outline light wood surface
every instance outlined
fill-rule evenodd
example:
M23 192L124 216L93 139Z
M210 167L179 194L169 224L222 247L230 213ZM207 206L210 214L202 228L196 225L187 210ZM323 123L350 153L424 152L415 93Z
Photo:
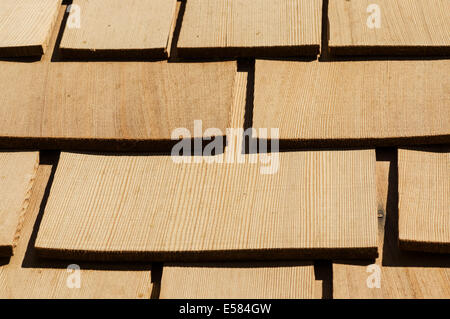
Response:
M249 74L251 67L249 64L243 64L242 68L238 67L236 74L233 89L233 103L230 114L230 121L229 128L244 128L245 122L245 117L247 97L247 87L249 79Z
M368 299L377 298L450 298L450 256L401 251L398 245L398 201L397 150L377 150L376 172L377 176L377 204L379 215L379 227L378 244L380 257L373 261L368 260L354 261L334 261L333 266L333 298L339 299L346 298ZM369 277L374 274L373 269L368 270L368 266L374 263L380 267L380 288L368 288L367 281Z
M279 299L310 299L314 297L314 265L309 262L273 262L269 263L253 262L251 263L230 263L212 264L208 263L196 264L170 264L164 265L161 286L160 299L256 299L260 298Z
M0 94L2 98L0 102L0 131L1 136L39 136L41 131L44 102L45 79L47 73L45 64L39 63L28 63L0 62ZM15 147L15 145L5 143L5 147Z
M187 128L193 137L200 137L207 128L218 128L225 134L230 118L230 111L233 101L233 86L236 73L236 62L171 63L161 62L62 62L56 51L51 47L39 62L28 63L0 62L0 94L3 98L0 102L0 148L26 148L106 151L170 151L175 141L171 141L171 132L177 128ZM203 132L199 133L194 130L194 120L202 120ZM64 4L60 10L57 24L62 23L66 7ZM54 44L57 40L58 30L54 30L50 43Z
M60 47L64 56L77 57L121 57L160 58L167 57L167 48L169 36L174 18L176 5L176 0L110 0L106 2L102 0L74 0L73 5L80 7L80 28L74 27L70 24L66 25Z
M340 257L341 258L376 257L375 159L373 150L357 151L326 151L279 153L279 170L274 174L261 174L261 168L266 168L276 159L256 158L261 162L267 160L267 164L252 163L249 155L245 155L244 163L208 163L174 164L169 156L95 155L62 153L36 244L37 249L43 257L175 261L296 258L301 259Z
M332 54L342 55L378 55L382 54L389 55L450 55L450 29L448 24L450 20L450 0L433 0L429 1L417 0L374 0L333 0L329 2L328 11L330 35L329 40L329 46ZM375 27L375 18L379 20L379 27Z
M188 128L192 137L202 137L206 128L218 128L224 133L229 122L236 62L193 63L141 62L125 62L117 63L101 62L91 63L87 62L43 63L33 64L0 62L0 94L3 98L0 104L0 134L6 141L5 145L11 145L7 138L15 138L19 143L36 140L45 148L57 145L63 148L119 149L121 144L130 144L148 141L170 142L172 131L177 128ZM194 129L194 120L202 120L203 131L199 132ZM101 141L111 140L110 144Z
M226 146L224 150L224 155L227 160L232 160L236 162L239 160L239 156L243 153L243 141L244 135L245 117L247 98L247 86L249 79L249 73L251 66L247 63L239 64L235 79L233 93L233 102L230 114L230 121L229 128L233 129L233 131L228 131L226 135ZM242 131L238 131L238 129L242 129Z
M28 207L25 216L22 229L14 255L10 260L0 260L0 298L130 298L150 298L152 287L152 279L149 265L140 266L125 264L121 265L113 264L87 264L74 260L60 263L52 261L43 262L36 257L33 247L37 229L39 225L42 212L40 209L42 201L46 199L45 192L52 170L52 165L42 164L38 169L35 182L32 189ZM68 288L67 282L72 274L67 271L68 264L78 264L80 268L80 288Z
M232 93L236 67L236 62L184 63L152 62L148 63L131 62L117 63L78 63L50 64L46 89L44 94L47 98L44 105L42 136L63 137L141 139L170 140L172 131L177 128L188 128L193 137L202 137L204 132L197 133L194 129L194 120L202 120L203 129L218 128L224 132L227 126L232 102Z
M255 92L253 116L253 128L280 128L280 139L297 145L326 145L332 147L347 145L378 145L403 142L414 143L442 143L450 140L450 79L448 75L450 68L450 60L410 61L320 62L302 62L257 60L255 68Z
M14 246L20 233L25 211L28 205L31 187L32 187L39 161L39 152L0 152L0 250L0 256L8 256L12 255Z
M179 56L196 58L201 57L268 56L315 56L319 53L321 34L322 0L255 0L251 1L241 0L187 0L177 47Z
M2 0L0 3L0 57L35 56L42 55L45 51L61 5L61 0Z
M410 150L400 148L398 152L399 172L399 238L401 247L405 249L446 253L450 253L450 147L441 147L434 149Z

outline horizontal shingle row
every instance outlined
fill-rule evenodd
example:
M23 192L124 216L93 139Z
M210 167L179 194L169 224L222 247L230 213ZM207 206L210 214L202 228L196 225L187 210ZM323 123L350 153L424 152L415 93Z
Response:
M228 139L224 154L245 160L245 164L174 164L167 155L135 154L98 154L62 153L60 162L52 161L53 172L42 158L31 193L12 192L23 178L31 184L34 175L3 165L0 183L6 179L3 195L11 193L25 214L9 209L0 223L1 234L15 234L4 255L10 255L15 244L14 256L0 260L0 297L52 298L157 297L160 289L162 298L273 297L297 298L326 297L325 285L319 288L319 267L310 261L286 263L267 259L335 258L332 275L328 268L328 297L449 297L449 256L424 254L423 250L444 252L448 242L448 148L399 150L398 162L392 151L385 161L383 151L363 150L343 150L335 147L443 143L449 143L449 90L446 60L434 61L303 62L256 60L256 66L232 62L208 63L126 62L59 62L58 51L50 48L40 63L2 62L0 89L7 102L0 104L3 133L0 138L2 147L108 150L158 150L155 140L167 142L174 128L185 127L195 136L194 119L203 119L203 128L256 128L253 137L263 140L258 129L279 127L282 147L329 146L334 150L308 150L279 153L280 169L272 176L261 175L262 163L248 163L254 154L241 155L242 139ZM322 1L258 1L251 4L238 1L189 1L181 6L177 29L170 14L175 1L151 2L167 8L152 23L161 23L160 32L143 32L135 39L126 38L127 30L117 31L115 21L134 27L155 13L142 10L142 20L123 22L125 1L110 4L108 17L81 15L83 25L100 33L68 32L69 16L63 27L61 45L55 31L49 46L80 46L69 53L92 60L106 53L134 59L133 41L140 39L137 59L156 51L163 55L169 51L172 33L169 27L175 30L179 56L217 56L303 55L311 48L317 56L320 40ZM352 32L351 54L359 54L361 38L368 49L395 41L405 53L440 54L448 48L446 29L435 29L446 17L440 0L425 8L413 0L394 6L394 2L380 1L382 28L354 29L377 11L363 12L359 20L353 20L364 7L353 1L335 1L327 7L331 30L336 30L336 19L350 19L351 28L340 28L339 37ZM86 259L146 260L144 264L128 263L82 262ZM391 27L395 17L409 17L410 12L421 21ZM230 259L228 264L186 264L195 259ZM219 7L221 13L202 29L203 20ZM19 169L24 165L8 153L0 153ZM333 31L329 42L332 53L337 54L336 35ZM164 264L160 278L161 267L151 261L179 260L179 264ZM151 4L135 0L130 11ZM345 257L364 257L365 261L339 260ZM381 289L375 289L377 274L381 274ZM81 289L72 289L77 283L77 274L81 275ZM381 272L367 258L379 253L375 262ZM74 268L66 269L71 262L80 265L80 273ZM91 43L101 44L97 52L90 50ZM414 51L417 44L426 43L423 51ZM0 205L12 203L3 196ZM363 53L387 54L384 50ZM121 48L117 39L128 45ZM147 37L157 34L160 40ZM412 30L419 36L410 38ZM73 1L82 7L84 1Z
M232 0L184 0L177 8L175 0L111 0L106 3L98 0L75 0L71 5L59 48L66 58L118 58L135 59L166 58L170 53L173 38L176 42L177 56L190 58L213 57L317 57L321 48L328 51L328 45L321 42L323 38L329 41L329 49L334 55L448 55L450 51L450 30L444 25L450 18L450 3L446 0L426 2L419 0L398 1L394 0L383 0L373 3L368 0L359 1L337 0L333 1L311 0L256 0L252 1ZM0 39L0 57L38 55L44 53L60 0L30 1L3 0L0 18L0 35L9 35ZM326 19L322 19L322 14L327 14ZM179 16L177 25L177 11Z

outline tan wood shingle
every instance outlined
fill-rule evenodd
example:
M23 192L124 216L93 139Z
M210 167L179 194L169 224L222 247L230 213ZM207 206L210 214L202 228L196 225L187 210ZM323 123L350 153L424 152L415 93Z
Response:
M4 262L0 258L0 298L32 298L52 299L71 298L150 298L153 286L151 272L151 265L120 264L88 264L75 260L65 262L43 261L37 258L33 246L36 228L39 226L41 202L45 199L45 194L48 182L51 182L52 165L43 164L38 167L36 178L32 188L28 207L24 217L23 226L14 255L11 259ZM76 273L67 271L68 264L76 264L80 267L79 282L73 277ZM75 287L79 283L79 288Z
M357 151L329 151L278 153L279 168L275 172L277 161L273 154L271 158L258 158L262 163L252 163L249 155L245 155L244 163L201 163L173 163L170 156L105 155L62 153L36 243L40 255L50 257L137 260L187 261L200 260L306 258L338 256L350 258L357 256L376 257L376 219L374 169L375 161L373 150ZM274 174L262 174L270 165Z
M161 286L160 299L167 299L254 299L263 298L270 299L274 298L287 299L310 299L314 297L314 265L309 262L275 262L263 263L259 262L245 263L236 262L216 264L205 263L197 264L170 264L164 265Z
M0 256L8 256L12 255L14 246L19 235L25 211L28 205L31 187L32 187L39 161L39 152L0 152L0 246Z
M73 62L25 64L21 63L0 62L0 95L4 98L0 105L0 138L4 145L22 147L26 143L42 148L56 147L68 149L77 148L124 150L144 142L168 145L169 150L173 130L180 128L187 128L193 137L202 137L207 128L219 128L224 134L228 125L232 100L233 85L236 72L236 61L203 63L131 62L112 63L106 62ZM194 120L202 120L202 133L194 130ZM153 149L147 146L147 150Z
M52 29L55 24L61 4L61 0L2 0L0 3L0 57L35 56L42 55L46 50L51 35Z
M279 128L280 140L288 146L323 145L334 147L345 145L375 145L403 143L441 143L450 141L450 82L448 74L450 67L450 60L421 61L309 62L277 61L257 60L255 68L255 82L253 120L253 128Z
M264 56L315 56L319 53L321 34L322 0L255 0L251 1L239 0L188 0L186 4L177 49L180 56L193 58L202 57Z
M399 149L398 154L399 176L399 240L402 248L423 251L450 253L450 148L445 146L440 148L415 150Z
M331 0L328 7L329 27L329 46L332 54L341 55L417 55L421 56L428 55L450 55L450 29L447 24L450 19L450 0L433 0L429 1L417 0L351 0Z
M396 149L377 152L376 174L377 186L377 204L379 216L379 228L378 237L379 257L374 261L369 260L351 261L334 261L333 266L333 298L337 299L348 298L364 299L381 298L450 298L450 256L444 255L430 254L404 251L399 248L398 239L398 189L397 162ZM378 276L380 288L375 285ZM428 191L422 188L423 193ZM422 167L418 170L423 172Z
M130 58L160 58L167 57L167 46L175 14L176 0L110 0L106 1L100 0L74 0L71 6L78 6L72 12L66 25L60 47L64 56L80 58L104 57L115 58L121 57ZM76 19L80 18L79 25L70 19Z

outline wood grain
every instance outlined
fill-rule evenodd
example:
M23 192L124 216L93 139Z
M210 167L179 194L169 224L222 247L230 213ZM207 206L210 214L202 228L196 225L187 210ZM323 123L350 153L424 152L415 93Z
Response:
M0 192L1 196L0 203L0 256L11 256L22 226L23 216L28 205L31 188L35 177L36 171L39 161L39 152L0 152Z
M2 0L0 3L0 57L37 56L43 54L47 47L51 32L57 18L61 0Z
M230 114L230 123L228 127L232 129L232 130L227 131L226 138L226 146L224 150L224 155L227 161L231 161L238 162L240 154L243 154L243 149L245 118L247 99L247 86L249 79L250 65L241 63L238 67L235 79L233 93L233 102Z
M345 258L376 257L375 167L374 150L360 151L328 151L279 153L279 170L274 174L261 174L261 168L266 168L277 160L258 155L268 164L251 163L251 155L245 155L244 163L225 164L201 162L188 164L174 163L169 156L95 155L62 153L36 243L36 249L43 257L133 260L177 261L256 259L301 259L341 257Z
M328 12L330 33L329 42L329 47L332 54L339 55L417 55L421 56L428 55L450 55L450 0L433 0L429 1L415 0L379 0L375 1L369 0L350 1L346 0L334 0L329 2ZM374 16L374 12L369 5L377 4L380 11L380 23L379 28L369 28L367 22L369 18Z
M401 248L405 249L446 253L450 253L450 147L441 147L433 149L423 149L415 150L399 149L398 153L399 171L399 238Z
M182 127L188 128L193 137L201 137L207 128L218 128L225 134L230 118L230 111L233 101L233 85L236 72L236 62L173 63L159 62L65 62L59 58L57 51L43 55L41 61L30 63L0 62L0 94L3 98L0 102L0 148L35 149L54 149L108 151L159 151L168 152L176 142L171 140L171 134L174 129ZM194 120L202 120L203 132L199 133L193 130ZM57 24L61 24L66 8L64 4L60 10ZM50 44L57 42L58 30L54 30Z
M179 56L195 58L202 57L273 56L317 56L320 48L321 28L322 1L316 0L255 0L251 1L239 0L188 0L186 4L177 48Z
M146 265L139 267L135 265L97 264L88 264L77 261L58 263L53 261L43 262L36 258L32 244L35 239L35 228L39 227L40 215L40 208L43 198L45 201L45 191L52 172L52 165L42 164L38 168L35 182L32 189L28 207L24 217L23 228L13 257L7 263L0 265L0 298L45 298L55 298L149 298L152 290L152 284L150 266ZM65 267L74 262L80 266L81 287L69 289L67 285L67 280L70 274Z
M245 124L245 117L247 98L247 87L249 79L249 73L252 66L245 64L238 68L235 78L233 89L233 103L230 114L230 121L229 128L244 128Z
M45 89L46 67L43 63L28 63L0 62L0 94L2 98L0 102L0 135L4 137L21 136L35 137L40 135L42 123L42 114L44 107L45 98L44 93ZM16 147L16 145L5 143L4 147L9 148ZM33 149L39 149L35 145Z
M182 127L189 129L192 138L202 137L206 128L219 128L224 134L229 123L233 86L237 62L183 63L151 62L123 62L119 63L103 62L90 63L86 62L42 63L34 64L0 62L0 94L3 98L0 104L0 138L5 146L50 148L118 150L163 148L167 151L171 149L171 135L173 130ZM194 130L194 120L202 120L203 132L198 132Z
M180 127L188 128L193 137L202 137L204 132L194 132L194 120L202 120L203 128L218 128L224 132L227 127L232 100L232 93L236 66L236 62L202 63L173 63L161 62L141 63L137 62L117 63L99 63L78 63L56 64L50 66L45 94L47 98L43 115L45 124L51 121L52 125L45 125L42 130L44 136L62 137L143 139L170 140L173 130Z
M314 267L312 263L306 262L264 262L240 263L236 262L216 264L205 263L197 264L165 264L163 270L160 299L257 299L261 298L272 299L312 299L314 295Z
M175 13L176 0L110 0L106 3L100 0L74 0L73 5L79 6L81 21L79 29L70 24L66 25L60 47L64 57L86 58L99 57L118 58L122 57L131 58L167 58L168 41Z
M450 68L450 60L411 61L318 62L271 61L257 60L255 68L255 85L253 119L253 128L280 128L280 147L317 146L338 147L336 146L386 145L400 143L439 143L450 142L450 81L448 75Z
M378 244L380 255L375 261L366 260L356 261L333 261L333 298L339 299L346 298L366 299L379 298L450 298L450 292L450 260L450 256L401 251L398 244L398 196L397 149L377 149L376 173L377 177L377 204L379 216L379 227ZM374 273L368 272L368 266L374 263L380 267L380 288L368 288L367 283L367 278Z

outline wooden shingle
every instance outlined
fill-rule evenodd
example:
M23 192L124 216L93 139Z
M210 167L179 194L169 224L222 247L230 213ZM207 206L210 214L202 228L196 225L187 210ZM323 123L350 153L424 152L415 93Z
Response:
M397 173L397 149L377 151L376 175L377 185L377 202L379 231L378 236L379 257L375 260L343 261L336 260L333 264L333 298L337 299L348 298L356 299L393 298L410 298L414 299L425 298L450 298L450 255L403 251L399 248L398 239L398 187L399 177ZM427 189L422 188L422 192L427 192ZM427 171L420 168L421 172Z
M140 62L123 62L119 63L101 62L79 62L43 63L31 64L0 62L0 95L4 98L0 105L0 139L5 146L48 148L110 150L126 150L138 147L143 142L147 150L161 149L170 150L172 132L178 128L187 128L193 137L202 137L207 128L219 128L224 134L228 125L232 100L233 85L236 72L236 61L225 62L195 63ZM194 120L202 120L202 131L194 130Z
M332 54L339 55L416 55L420 56L433 55L450 55L450 29L447 24L450 19L450 0L434 0L430 1L416 0L379 0L375 1L369 0L334 0L329 2L328 10L329 24L329 47Z
M450 68L450 60L413 61L305 62L256 60L255 77L253 123L253 128L279 128L280 147L305 146L353 146L384 145L400 143L441 143L450 142L450 79L448 75Z
M0 258L0 298L13 299L34 298L49 299L76 298L86 299L91 298L150 298L153 286L151 272L151 265L115 264L88 264L75 260L65 262L43 261L37 258L32 245L35 238L35 227L39 224L41 203L45 198L45 193L52 178L52 164L43 164L38 167L35 181L31 190L28 206L23 221L23 225L14 255L6 263ZM79 266L79 271L75 272L76 266Z
M55 23L62 0L2 0L0 3L0 57L7 57L38 56L43 54L47 47L53 27Z
M192 58L207 57L277 56L317 56L320 48L321 30L322 0L255 0L251 1L239 0L188 0L186 5L177 46L179 56Z
M28 205L31 187L32 187L39 161L39 152L0 152L0 250L0 256L11 256L13 253L13 248L19 235L25 211Z
M101 0L73 0L72 11L65 28L60 47L64 57L87 58L100 57L105 58L162 58L167 57L168 42L174 20L176 0L110 0L106 2ZM79 22L72 19L80 19Z
M450 147L441 147L433 149L410 150L404 149L399 149L398 154L399 176L399 239L401 247L405 249L446 253L450 253Z
M269 262L263 263L259 262L243 263L230 263L212 264L208 263L192 264L168 264L164 266L161 282L161 288L160 299L256 299L260 298L271 299L309 299L314 297L314 265L310 262Z
M37 239L36 248L41 256L63 258L80 258L124 260L191 261L201 260L268 259L288 258L293 259L330 258L338 255L347 258L376 256L376 218L374 172L375 159L373 150L358 151L330 151L277 153L269 158L259 156L261 163L252 162L252 155L244 155L244 163L207 163L205 158L195 157L192 161L201 159L201 163L174 163L171 156L97 155L62 153ZM219 155L208 159L219 160Z

